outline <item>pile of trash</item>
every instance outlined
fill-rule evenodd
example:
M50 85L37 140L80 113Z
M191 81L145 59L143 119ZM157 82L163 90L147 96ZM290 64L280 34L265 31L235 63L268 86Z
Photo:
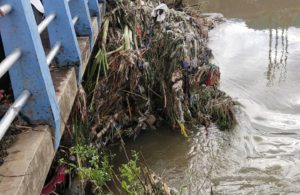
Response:
M220 78L220 71L218 67L210 62L213 53L207 46L208 38L208 31L213 28L223 18L218 15L204 15L191 11L180 11L171 9L165 4L160 4L159 1L123 0L121 1L108 1L107 14L103 21L102 31L99 43L99 51L96 56L93 66L89 68L86 81L85 88L90 105L85 109L90 113L84 114L91 123L91 139L97 143L104 143L122 136L136 137L142 129L153 128L161 121L167 121L169 125L175 129L179 129L184 136L188 136L186 129L187 125L193 124L208 127L213 122L222 130L231 129L235 126L234 101L218 89L218 85Z

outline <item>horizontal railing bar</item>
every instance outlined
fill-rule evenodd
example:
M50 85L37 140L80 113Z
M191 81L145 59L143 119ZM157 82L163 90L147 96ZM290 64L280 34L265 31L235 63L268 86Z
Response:
M5 58L0 64L0 78L2 78L2 77L11 67L21 56L21 50L19 49L15 49L12 53Z
M7 130L10 126L13 121L19 113L21 109L27 101L30 95L30 93L28 90L24 90L21 94L15 101L13 104L8 110L0 122L0 140L2 139L5 134Z
M57 54L61 47L61 42L57 42L54 46L50 51L48 55L47 56L46 61L47 59L47 64L50 65L50 64L54 58Z
M55 19L56 15L57 14L53 13L49 15L38 25L38 31L40 35L54 19Z
M0 6L0 16L4 16L11 12L12 10L12 6L8 4L3 4L5 5Z
M79 18L80 17L76 16L72 19L73 26L74 25L78 22Z

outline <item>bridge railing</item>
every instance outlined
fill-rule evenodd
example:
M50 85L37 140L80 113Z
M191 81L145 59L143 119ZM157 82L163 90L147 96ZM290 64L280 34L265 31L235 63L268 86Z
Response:
M83 74L81 69L82 65L81 53L77 39L77 36L88 36L90 41L90 47L92 48L94 43L91 17L98 17L98 26L100 29L102 11L99 6L98 0L61 0L57 1L49 0L43 0L44 12L45 18L37 25L32 7L29 0L0 0L0 31L4 50L6 57L0 64L0 78L8 71L10 76L14 97L17 97L14 102L1 120L0 125L0 140L2 139L12 122L20 112L34 124L48 124L55 129L55 143L56 149L59 145L61 132L60 131L61 123L60 110L49 68L50 64L57 67L70 66L76 66L78 83L81 82L81 78ZM40 34L48 29L48 36L51 49L47 52L48 48L44 48L42 42ZM105 7L105 1L103 1L103 7Z

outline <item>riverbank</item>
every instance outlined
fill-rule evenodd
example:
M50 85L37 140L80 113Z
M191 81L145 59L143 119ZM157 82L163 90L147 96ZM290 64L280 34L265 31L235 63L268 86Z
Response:
M93 65L89 67L84 84L78 95L73 117L70 122L69 131L64 140L73 141L67 145L72 149L62 149L69 157L63 157L63 162L80 175L81 184L87 184L87 181L92 182L94 193L109 189L96 179L107 181L114 177L104 177L99 173L112 174L102 166L106 158L98 155L91 164L90 160L95 156L95 151L105 151L106 146L121 141L121 146L126 139L136 139L143 130L156 129L163 124L182 134L186 139L191 134L195 126L203 125L207 132L210 125L214 123L222 130L230 130L236 125L233 107L235 103L232 99L218 89L220 74L219 67L211 63L212 53L207 46L209 30L223 19L218 15L202 15L191 10L177 11L155 1L150 2L136 1L109 2L107 13L103 23L101 35L99 39L99 50L96 55ZM97 172L100 174L94 176L81 171L89 168L93 172ZM127 168L134 176L137 170L127 164ZM92 145L92 154L88 154L86 147ZM146 193L145 188L138 188L138 193ZM121 183L121 189L127 191L125 186ZM69 163L71 156L74 162Z

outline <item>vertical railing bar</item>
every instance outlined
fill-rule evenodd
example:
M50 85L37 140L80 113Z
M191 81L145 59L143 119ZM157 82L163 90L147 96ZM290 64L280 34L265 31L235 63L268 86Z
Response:
M56 15L57 14L53 13L49 15L38 25L38 31L40 35L54 19L55 19Z
M12 10L12 6L9 4L5 4L1 6L0 7L0 16L4 16L11 12Z
M50 51L46 58L47 64L50 65L50 64L54 58L57 54L61 47L61 42L57 42L54 46Z
M19 49L15 49L12 53L5 58L0 64L0 78L2 78L2 77L11 67L21 56L21 50Z
M73 18L74 17L78 16L79 17L79 21L76 23L75 28L76 34L79 36L89 36L90 42L90 47L92 48L94 44L94 39L93 41L94 33L92 27L91 15L90 12L87 1L85 0L73 0L70 2L69 3L70 10Z
M11 107L9 109L1 120L0 123L0 140L2 139L9 127L13 121L19 113L21 109L27 101L30 95L30 93L28 90L24 90L21 94L15 101Z

